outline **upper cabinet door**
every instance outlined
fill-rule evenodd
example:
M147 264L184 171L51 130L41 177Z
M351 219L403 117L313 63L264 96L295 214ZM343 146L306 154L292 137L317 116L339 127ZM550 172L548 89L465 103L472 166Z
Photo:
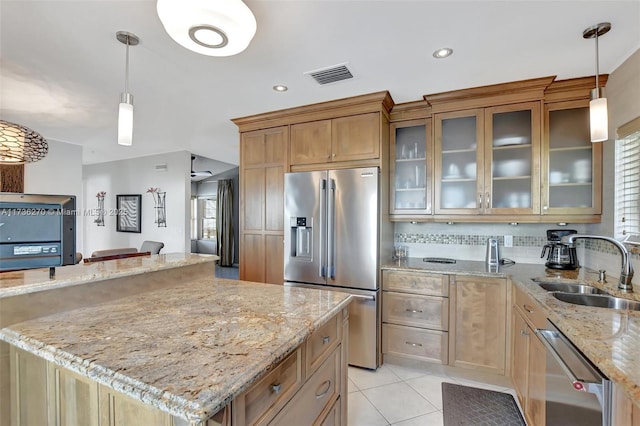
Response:
M436 214L453 215L485 214L498 215L531 215L540 213L540 157L541 107L539 102L524 103L439 114L435 115L435 138Z
M431 196L432 178L432 167L431 118L394 123L391 126L390 173L391 178L390 193L390 211L392 215L429 215L433 213Z
M489 108L485 109L485 177L484 212L492 214L522 214L527 215L540 213L540 159L541 107L540 102L525 103Z
M481 214L484 204L484 188L482 179L484 175L484 151L482 147L484 135L484 112L481 108L461 111L434 114L434 131L435 163L434 167L435 187L435 213L447 215L464 214Z
M380 114L376 112L291 125L290 145L291 165L327 164L325 163L379 159L380 155L381 131Z
M290 138L291 164L296 165L326 163L331 161L332 155L332 145L331 141L332 133L332 125L331 120L316 121L291 125Z
M345 161L375 159L380 157L381 129L380 114L377 112L337 118L332 120L332 161Z
M602 143L590 143L588 101L569 101L545 105L545 119L543 161L543 188L542 213L567 215L586 214L601 214L602 156Z

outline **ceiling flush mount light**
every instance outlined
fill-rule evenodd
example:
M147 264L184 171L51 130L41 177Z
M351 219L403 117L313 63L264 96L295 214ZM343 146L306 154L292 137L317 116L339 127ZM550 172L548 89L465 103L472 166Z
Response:
M119 107L118 122L118 144L126 146L132 146L133 126L133 96L128 91L129 61L129 47L139 44L139 38L131 33L120 31L116 33L117 40L126 45L125 81L125 91L121 95Z
M439 59L443 59L448 57L452 55L453 51L453 49L449 48L440 48L433 53L433 57Z
M274 87L273 85L273 90L277 92L286 92L288 89L288 87L284 85L275 85Z
M595 42L596 52L595 56L596 60L596 68L595 81L596 87L591 91L590 112L590 124L591 142L602 142L608 140L608 121L607 100L604 94L604 88L599 88L599 61L598 38L611 30L611 23L605 22L585 29L583 33L583 38L588 39L594 38Z
M1 120L0 121L0 164L19 164L35 162L40 160L46 156L48 152L48 143L40 134L24 126Z
M157 13L166 31L174 41L186 48L200 54L211 56L229 56L237 54L246 49L255 34L257 26L255 18L250 9L240 0L157 0Z

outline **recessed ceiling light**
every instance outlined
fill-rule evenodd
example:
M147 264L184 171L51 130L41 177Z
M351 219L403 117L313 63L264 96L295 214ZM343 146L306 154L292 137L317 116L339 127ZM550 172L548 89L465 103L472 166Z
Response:
M451 55L453 53L453 49L449 48L440 48L433 53L433 57L438 59L442 59L447 57Z
M273 90L277 92L284 92L288 90L288 87L284 85L275 85L274 87L273 85Z

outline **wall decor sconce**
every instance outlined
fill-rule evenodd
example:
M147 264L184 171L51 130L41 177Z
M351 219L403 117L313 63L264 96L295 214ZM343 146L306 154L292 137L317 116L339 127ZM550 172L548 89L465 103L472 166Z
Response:
M154 201L155 219L154 223L156 223L158 227L166 227L166 192L162 192L159 188L150 187L146 192L151 194Z
M94 221L97 225L98 226L105 226L104 221L105 212L104 205L104 201L106 193L105 191L101 191L96 194L98 204L97 211L97 217Z

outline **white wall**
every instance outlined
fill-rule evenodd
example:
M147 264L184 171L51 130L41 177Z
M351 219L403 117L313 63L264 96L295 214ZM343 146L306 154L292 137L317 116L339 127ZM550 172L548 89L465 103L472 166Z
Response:
M83 256L87 257L96 250L126 247L134 247L139 249L144 240L153 240L165 242L162 253L179 252L190 252L190 197L191 193L190 170L190 153L186 151L83 166L84 188L87 209L97 209L96 194L100 191L106 191L105 204L105 226L100 227L93 223L93 217L85 221ZM142 210L141 215L142 233L116 232L116 216L111 214L116 208L116 198L117 194L142 194ZM153 196L145 191L151 187L158 188L166 193L166 207L167 227L160 228L154 223L155 217ZM157 172L154 167L159 164L167 164L167 171Z
M76 195L76 207L79 212L83 209L82 160L82 146L48 140L48 155L40 161L25 164L25 179L24 192L35 194ZM83 253L83 236L84 218L78 214L76 224L76 250Z

